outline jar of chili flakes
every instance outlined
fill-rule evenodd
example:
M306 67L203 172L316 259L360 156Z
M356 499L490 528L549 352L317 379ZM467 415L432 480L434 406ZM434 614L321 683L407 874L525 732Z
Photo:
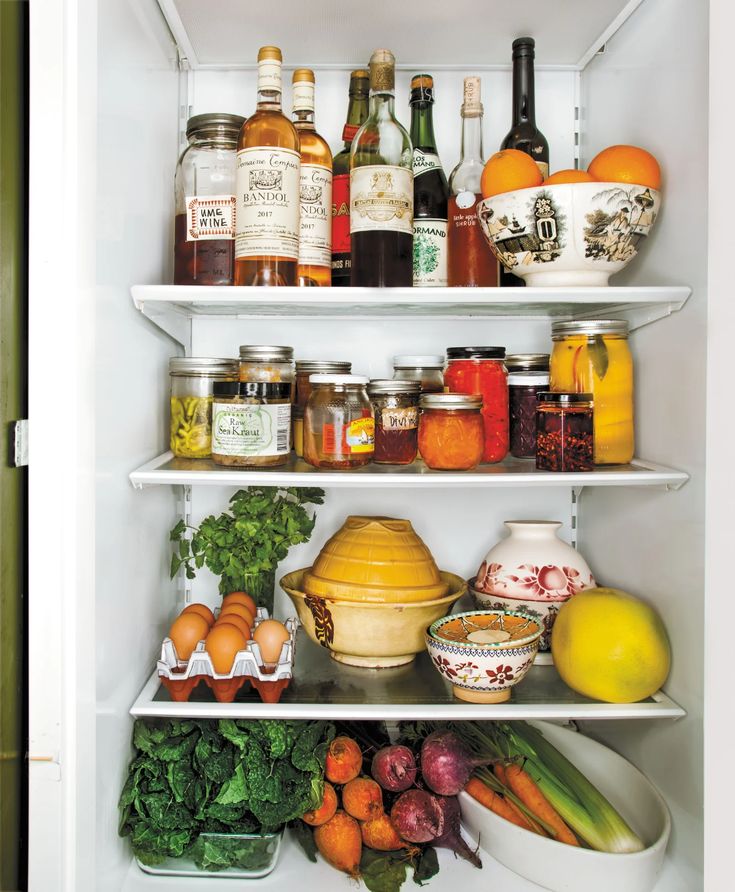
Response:
M419 447L423 460L429 468L440 470L469 470L477 466L482 458L485 443L484 424L481 412L482 400L480 396L449 393L422 394L420 401L421 415L419 423Z
M566 472L593 471L593 461L593 397L592 393L543 392L538 395L536 468L540 470Z
M514 354L506 357L505 364L508 370L510 438L510 454L517 458L533 458L536 453L536 416L539 392L549 391L549 354Z
M476 394L482 397L482 415L484 423L484 446L482 461L486 463L501 462L507 454L509 446L509 412L507 371L504 364L505 348L496 346L480 346L476 347L447 347L447 365L444 375L445 388L452 393Z
M402 465L411 464L417 456L418 444L418 409L421 384L416 381L372 380L368 386L367 391L373 407L375 419L375 447L373 460L377 463Z
M375 425L372 407L366 391L367 377L352 375L334 375L314 374L310 379L312 390L305 410L303 436L304 459L314 467L342 470L349 470L369 463L373 458L375 438Z

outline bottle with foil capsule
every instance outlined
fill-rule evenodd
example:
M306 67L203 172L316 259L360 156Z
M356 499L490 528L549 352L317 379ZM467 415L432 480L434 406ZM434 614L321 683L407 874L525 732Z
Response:
M300 138L300 216L298 284L302 286L329 286L331 282L332 208L332 156L328 144L316 131L314 120L314 105L315 81L314 72L308 69L296 69L292 75L293 121Z
M235 284L253 286L265 285L276 286L296 285L299 250L300 212L300 147L299 136L294 126L281 112L281 51L277 47L267 46L260 49L258 55L258 98L256 111L242 127L238 141L236 187Z
M433 126L433 111L434 95L433 78L427 74L420 74L412 77L410 98L411 114L411 125L410 136L413 147L414 198L413 285L420 287L432 286L442 287L447 285L447 216L448 184L439 158Z
M395 59L390 51L382 49L374 52L370 61L370 95L369 116L354 138L351 153L350 194L350 226L352 259L351 284L355 286L411 286L413 279L413 179L412 146L408 133L396 119L394 111Z
M480 228L477 217L477 203L482 200L480 181L484 165L482 137L483 109L481 98L481 81L478 76L464 78L464 100L461 110L462 128L460 161L449 176L448 226L448 286L491 287L498 285L498 264Z
M517 149L530 155L537 164L545 179L549 174L549 149L547 140L536 125L535 112L535 90L534 75L535 41L530 37L522 37L513 41L512 48L513 76L513 107L512 126L501 145L501 149Z
M342 135L344 146L333 158L332 222L332 286L350 286L351 264L350 237L350 154L353 138L368 116L369 74L367 70L362 69L351 72L350 79L348 112Z

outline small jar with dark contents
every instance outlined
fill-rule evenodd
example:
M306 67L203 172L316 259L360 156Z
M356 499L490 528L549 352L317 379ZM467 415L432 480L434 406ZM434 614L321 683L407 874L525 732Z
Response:
M418 381L421 385L421 393L427 393L444 392L444 379L443 375L444 361L443 355L411 354L409 355L397 355L393 357L394 380L405 381Z
M375 440L373 462L383 464L406 465L411 463L416 459L418 448L418 431L419 399L422 385L417 381L373 380L368 386L367 391L373 407L375 419Z
M524 459L536 457L536 415L538 403L538 393L549 391L549 354L514 354L506 357L505 364L508 371L510 449L511 456Z
M543 392L538 394L536 468L540 470L558 472L585 472L594 470L593 455L593 398L591 393L575 393Z

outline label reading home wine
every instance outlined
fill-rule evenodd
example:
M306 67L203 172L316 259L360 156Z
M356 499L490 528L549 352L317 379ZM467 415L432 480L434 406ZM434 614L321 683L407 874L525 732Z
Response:
M237 154L236 185L237 190L235 252L237 259L258 256L274 256L297 260L299 251L300 205L300 158L297 152L281 148L254 147L239 150Z
M339 174L333 177L332 202L332 270L337 273L345 273L349 277L351 267L350 256L350 179L349 174Z
M441 169L441 163L438 155L434 153L427 153L418 148L414 148L412 161L414 177L418 177L423 174L435 169Z
M413 172L405 167L382 165L369 165L353 169L350 174L350 230L352 234L365 231L388 230L410 234L413 230Z
M330 169L319 165L302 164L300 171L300 226L299 263L304 265L331 266L332 220L332 173Z
M187 223L186 240L191 241L230 239L234 238L234 219L235 195L214 195L212 196L185 196L185 202Z
M381 415L381 422L384 430L410 430L418 428L418 407L407 407L405 408L383 408Z
M212 451L218 455L243 456L274 456L286 454L290 448L290 424L291 408L290 404L275 405L214 403L213 408L212 439Z
M447 220L421 218L414 221L413 234L413 286L424 286L445 287L448 283Z

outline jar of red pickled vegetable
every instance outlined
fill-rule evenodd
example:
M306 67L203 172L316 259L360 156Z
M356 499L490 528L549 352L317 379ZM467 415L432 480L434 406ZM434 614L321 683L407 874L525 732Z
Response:
M420 399L421 414L419 424L419 447L423 460L429 468L441 470L469 470L477 466L482 459L485 440L483 417L481 413L482 401L480 396L449 393L423 394Z
M373 407L375 418L375 444L373 461L377 463L403 465L410 464L416 459L418 447L418 430L419 398L422 385L417 381L373 380L368 386L367 391Z
M504 362L506 348L494 346L474 347L452 347L447 349L447 365L444 375L445 388L452 393L476 394L482 397L482 415L484 423L484 446L482 461L486 463L501 462L509 451L509 411L507 371Z
M538 394L536 468L540 470L566 472L584 472L593 470L593 397L591 393L545 392Z

